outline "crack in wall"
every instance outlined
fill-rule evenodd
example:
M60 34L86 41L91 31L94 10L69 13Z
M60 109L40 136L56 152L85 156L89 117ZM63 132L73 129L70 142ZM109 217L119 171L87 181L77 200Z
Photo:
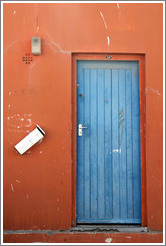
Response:
M37 10L36 23L36 35L38 35L39 27L39 4L37 4Z
M57 53L59 51L61 53L70 55L72 53L69 51L61 49L63 48L57 43L56 43L48 33L45 29L45 32L51 43L51 47L53 45L57 48L59 49L57 50L55 49Z

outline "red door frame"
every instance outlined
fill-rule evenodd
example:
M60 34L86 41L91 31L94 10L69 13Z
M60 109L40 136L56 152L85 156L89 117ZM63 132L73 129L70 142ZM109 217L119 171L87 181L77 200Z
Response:
M146 173L145 150L145 145L146 141L145 134L145 111L146 107L145 94L145 56L141 54L117 54L113 53L109 54L107 53L97 54L78 54L76 53L72 55L72 226L76 226L76 158L76 154L77 123L77 92L76 94L77 86L77 69L76 64L77 60L108 60L107 56L111 56L111 60L117 60L121 61L124 60L135 61L139 61L139 69L140 89L140 123L141 145L141 186L142 220L142 226L147 226L146 192Z

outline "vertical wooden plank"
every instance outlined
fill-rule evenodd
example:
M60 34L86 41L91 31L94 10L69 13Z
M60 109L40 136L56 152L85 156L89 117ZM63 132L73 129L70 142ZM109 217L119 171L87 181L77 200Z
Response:
M119 218L119 148L118 129L118 119L119 115L118 108L118 79L119 81L118 73L118 69L112 69L112 172L113 178L112 176L113 181L112 183L113 203L113 218Z
M119 156L119 160L120 170L119 168L120 176L120 217L123 218L127 218L127 195L126 176L126 107L125 102L126 98L125 91L125 82L126 84L125 78L126 72L125 74L125 69L119 69L119 125L118 123L119 131L119 150L120 148Z
M97 158L97 145L98 147L97 140L97 70L95 69L91 69L91 77L90 75L91 81L91 85L90 100L90 104L91 124L90 128L91 140L91 144L90 142L91 148L90 152L91 158L91 218L97 218L97 208L98 210L97 203L98 203L97 198L97 177L98 173Z
M77 219L85 217L84 216L84 134L82 137L77 135L77 159L77 164L78 162L77 169ZM77 81L79 81L79 86L77 90L77 125L78 127L78 124L84 124L84 80L84 71L81 63L79 63L78 68L78 76ZM78 132L78 128L77 127L77 132Z
M89 130L90 124L90 71L89 69L85 69L85 78L84 82L85 92L85 127L89 127L87 129L83 129L83 134L85 137L85 153L84 151L85 159L85 164L84 162L85 168L84 185L85 193L84 191L85 197L85 218L88 219L90 218L90 128Z
M132 123L133 139L133 181L134 209L134 217L137 218L141 218L141 178L140 159L140 114L139 87L139 77L138 64L136 63L132 65L132 117L133 125Z
M111 79L112 73L111 74L111 69L105 69L105 123L105 133L104 131L105 137L105 217L110 219L111 218L112 218L112 175L112 165L111 161L112 155L112 140L111 142L112 136L111 131L112 125L111 121L112 115L111 108L112 102L111 83L112 83Z
M131 71L130 69L126 69L126 118L127 126L126 124L127 140L127 151L126 149L127 155L127 197L128 205L127 203L128 211L128 218L133 218L133 188L132 183L133 175L132 156L132 84Z
M105 214L105 178L104 176L105 170L104 164L105 166L104 159L104 124L105 118L104 120L105 115L104 108L104 70L102 69L98 69L98 79L97 83L98 91L98 106L97 104L98 111L97 116L98 114L98 120L97 124L98 130L97 137L98 135L98 218L104 218Z

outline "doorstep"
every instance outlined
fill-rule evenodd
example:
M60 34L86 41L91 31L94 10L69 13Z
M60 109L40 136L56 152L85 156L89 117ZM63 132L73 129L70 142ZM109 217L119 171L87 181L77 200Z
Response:
M5 230L3 237L3 243L104 243L102 244L109 243L163 243L163 235L162 231L154 232L148 231L147 227L119 226L103 226L78 226L69 230L63 231L65 230L19 230L13 231Z

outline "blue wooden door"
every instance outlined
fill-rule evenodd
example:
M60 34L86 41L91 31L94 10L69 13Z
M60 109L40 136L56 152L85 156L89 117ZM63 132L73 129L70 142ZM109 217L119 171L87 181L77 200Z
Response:
M77 161L77 197L76 201L77 211L77 223L135 223L141 223L141 178L140 155L140 114L139 91L139 63L136 61L78 61L77 64ZM78 124L88 128L82 128L82 137L78 133Z

